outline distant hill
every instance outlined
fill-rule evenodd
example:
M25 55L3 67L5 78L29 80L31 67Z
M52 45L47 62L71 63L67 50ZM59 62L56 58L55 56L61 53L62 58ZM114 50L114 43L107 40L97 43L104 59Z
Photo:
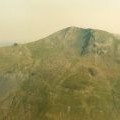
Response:
M7 46L9 46L13 44L13 42L9 41L0 41L0 47Z
M75 27L68 27L53 34L43 39L25 44L19 45L18 43L8 47L1 47L0 50L0 120L54 120L120 120L120 54L120 38L117 36L108 32L94 29L86 29Z

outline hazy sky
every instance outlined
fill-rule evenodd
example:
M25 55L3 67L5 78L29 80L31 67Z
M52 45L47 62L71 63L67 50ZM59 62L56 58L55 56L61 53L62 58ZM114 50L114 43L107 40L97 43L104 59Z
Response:
M5 42L17 41L20 42L26 42L39 39L48 35L56 31L69 26L75 26L89 28L87 27L101 29L109 31L109 32L118 33L120 34L120 0L0 0L0 43L4 41Z

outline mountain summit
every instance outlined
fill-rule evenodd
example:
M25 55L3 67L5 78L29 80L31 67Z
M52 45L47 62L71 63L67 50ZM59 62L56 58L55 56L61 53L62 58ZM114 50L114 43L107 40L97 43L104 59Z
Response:
M0 120L54 120L120 120L120 54L120 39L113 34L104 31L92 29L86 29L75 27L68 27L53 34L43 39L33 42L21 45L17 44L7 47L1 47L0 50Z
M81 55L91 54L102 55L120 55L119 49L120 45L120 39L116 37L112 34L104 31L92 29L86 29L75 27L68 27L53 34L44 39L37 41L36 44L42 43L46 44L46 47L55 48L68 49L66 48L70 49L70 48L75 50Z

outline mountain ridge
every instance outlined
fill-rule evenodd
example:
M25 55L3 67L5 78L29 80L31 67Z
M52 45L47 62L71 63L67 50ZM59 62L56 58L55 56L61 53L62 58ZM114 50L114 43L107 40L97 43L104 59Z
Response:
M95 52L98 52L102 54L102 53L107 52L103 49L107 49L108 46L110 48L111 46L116 47L112 49L118 49L119 45L119 42L120 40L117 38L112 34L108 32L105 32L100 30L90 29L86 29L75 27L69 27L54 33L47 37L43 39L41 39L37 41L30 43L28 43L28 47L29 45L30 44L38 44L42 42L45 44L49 43L52 44L51 47L56 46L54 45L59 46L61 46L57 44L61 44L62 48L63 47L67 46L66 47L70 46L69 47L73 46L77 48L80 48L80 54L84 54L84 52L89 52L90 52L93 47L94 50L91 51ZM103 47L102 50L101 51L97 49L101 49L102 48L97 48L99 47ZM110 52L114 52L116 50L113 50ZM111 44L116 44L114 45ZM90 45L91 43L91 47ZM49 44L48 46L50 46ZM87 48L85 47L89 47ZM90 46L91 48L89 48ZM86 49L86 51L84 50Z
M79 29L83 30L87 30L96 31L104 32L109 34L113 34L113 33L103 30L90 28L84 28L73 26L69 26L71 27L62 28L64 29L58 30L58 31L51 34L46 37L40 39L35 41L30 42L32 43L38 41L42 39L44 39L51 36L55 34L63 31L66 31L69 30L67 31L72 30L81 30ZM117 36L119 36L118 34Z

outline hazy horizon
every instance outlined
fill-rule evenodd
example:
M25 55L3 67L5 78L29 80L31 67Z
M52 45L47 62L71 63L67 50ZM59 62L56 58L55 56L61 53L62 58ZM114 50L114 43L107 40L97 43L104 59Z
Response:
M85 28L91 28L104 30L113 33L120 34L120 22L119 24L120 18L120 1L118 0L90 0L92 1L86 0L69 0L71 1L65 0L43 0L4 0L0 0L0 15L1 13L0 20L0 44L3 43L10 43L15 42L15 41L20 43L32 41L37 40L41 38L43 38L61 29L71 26L73 26Z

